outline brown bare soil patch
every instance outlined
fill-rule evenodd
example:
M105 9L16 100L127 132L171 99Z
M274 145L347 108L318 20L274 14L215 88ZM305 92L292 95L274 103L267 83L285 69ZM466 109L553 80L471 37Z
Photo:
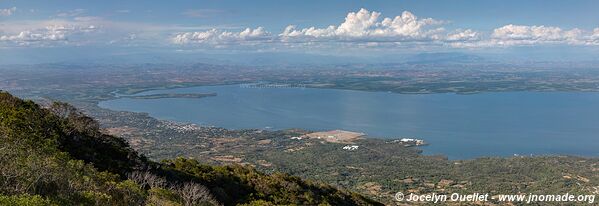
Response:
M316 139L323 140L327 142L336 143L352 143L356 140L361 139L361 138L366 135L363 133L355 132L340 130L333 130L331 131L317 132L306 134L305 137L312 139Z

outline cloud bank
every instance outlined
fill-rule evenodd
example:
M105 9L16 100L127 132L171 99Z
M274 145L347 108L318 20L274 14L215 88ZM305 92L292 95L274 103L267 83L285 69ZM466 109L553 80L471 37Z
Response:
M63 22L48 22L47 24L39 25L32 25L28 28L13 34L6 34L0 35L0 42L10 43L24 46L33 45L48 45L49 43L66 42L68 41L70 36L79 34L95 32L98 28L94 25L75 24Z
M186 32L177 34L172 40L175 44L188 44L192 43L209 44L217 45L218 44L249 43L255 41L265 41L271 39L271 35L269 32L265 31L263 27L259 27L255 29L247 28L241 32L237 32L221 31L216 29L212 29L207 31L197 32Z
M183 45L229 45L250 43L253 45L261 42L280 43L287 45L294 43L300 43L306 45L314 45L314 43L336 43L368 45L405 45L416 44L420 46L463 48L505 47L516 46L547 45L599 45L599 27L592 31L586 31L576 28L567 30L557 27L541 25L517 25L511 24L502 26L489 31L477 31L470 29L459 29L448 32L444 27L449 21L430 18L420 18L408 11L404 11L400 15L392 17L382 17L381 12L371 11L363 8L356 12L349 12L341 24L324 27L311 27L299 28L295 25L288 25L279 34L274 35L260 27L253 30L249 28L240 32L213 30L179 33L170 39L174 44Z
M150 24L135 22L113 21L99 17L87 15L86 9L78 9L57 12L53 20L23 21L0 21L0 47L25 46L29 47L46 46L100 44L109 45L153 45L161 47L239 48L259 50L284 48L301 49L341 49L345 48L392 49L426 49L463 48L487 48L546 45L587 46L599 46L599 27L591 31L574 28L565 28L543 25L522 25L514 24L502 25L486 31L475 30L470 28L445 29L452 26L450 20L443 20L418 16L407 10L395 16L385 16L381 13L362 8L339 18L339 23L326 26L300 26L290 24L278 31L270 31L260 26L238 29L210 27L190 27L175 25ZM181 14L190 17L206 17L221 11L213 10L187 10ZM16 7L0 9L0 16L11 16L17 11Z
M423 41L433 40L439 38L438 34L442 29L435 26L443 24L442 22L430 18L420 19L408 11L404 11L400 16L396 16L392 18L386 18L380 19L381 13L377 12L371 12L365 9L361 9L357 12L349 12L345 18L345 21L338 25L332 25L325 28L318 28L312 27L300 29L293 25L287 26L283 32L278 35L282 41L317 41L321 40L338 41L354 41L377 42Z

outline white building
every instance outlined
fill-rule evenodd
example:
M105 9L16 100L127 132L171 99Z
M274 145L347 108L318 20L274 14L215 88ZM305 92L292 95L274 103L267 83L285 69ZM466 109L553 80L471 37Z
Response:
M356 150L360 147L357 145L347 145L342 148L342 149L350 151Z
M423 145L425 144L424 140L417 139L407 138L403 138L399 140L402 143L412 143L416 145Z

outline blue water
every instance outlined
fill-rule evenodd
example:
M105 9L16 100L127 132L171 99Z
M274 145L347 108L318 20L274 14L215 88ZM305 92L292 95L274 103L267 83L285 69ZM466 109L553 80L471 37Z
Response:
M147 100L124 98L100 102L100 106L108 109L141 112L146 112L156 118L223 127L232 129L249 128L270 128L274 129L295 128L303 128L313 130L326 130L339 129L362 132L370 136L383 138L412 137L423 139L431 144L423 148L426 154L443 154L452 159L465 159L484 156L496 156L558 154L590 156L599 156L599 93L567 92L520 92L486 93L468 95L450 94L398 94L383 92L371 92L325 89L287 88L243 88L236 85L227 86L211 86L149 91L141 94L172 93L201 93L216 92L217 96L198 99L184 99L180 98Z

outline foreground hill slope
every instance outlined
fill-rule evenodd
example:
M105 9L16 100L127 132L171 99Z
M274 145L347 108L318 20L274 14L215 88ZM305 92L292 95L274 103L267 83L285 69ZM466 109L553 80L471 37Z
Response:
M0 92L0 205L279 205L286 204L309 205L381 205L356 194L339 190L331 186L307 181L283 173L263 174L249 167L239 166L210 166L191 159L178 158L157 163L150 161L129 147L123 139L101 133L98 124L92 119L84 115L68 104L55 103L47 108L42 108L31 101L24 101L5 92Z

